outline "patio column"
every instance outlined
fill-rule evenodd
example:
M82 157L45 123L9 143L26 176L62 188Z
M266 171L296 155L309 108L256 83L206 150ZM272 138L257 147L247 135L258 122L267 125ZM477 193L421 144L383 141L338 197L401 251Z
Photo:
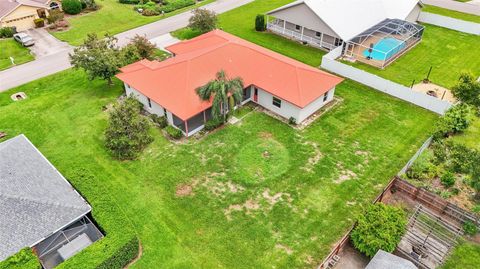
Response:
M208 122L207 121L206 118L206 114L204 109L203 113L204 123Z
M283 20L283 33L282 31L283 35L285 33L286 25L286 20Z
M188 137L188 127L187 120L184 121L185 128L185 132L187 137Z
M306 27L302 26L301 33L301 41L303 41L304 33L304 28Z
M323 33L321 33L320 40L320 45L322 48L323 44Z

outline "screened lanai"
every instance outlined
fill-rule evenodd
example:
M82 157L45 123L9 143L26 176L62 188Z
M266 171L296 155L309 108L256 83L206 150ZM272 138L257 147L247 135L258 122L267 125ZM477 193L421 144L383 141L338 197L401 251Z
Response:
M385 67L411 48L421 41L424 29L424 26L398 19L386 19L358 35L346 43L344 55L347 59L363 62L383 69Z

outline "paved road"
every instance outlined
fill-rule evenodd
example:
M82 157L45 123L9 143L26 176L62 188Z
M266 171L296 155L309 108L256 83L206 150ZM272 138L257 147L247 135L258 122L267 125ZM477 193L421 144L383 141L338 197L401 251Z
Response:
M14 67L0 72L0 92L5 91L9 89L40 78L41 78L72 67L69 62L68 54L72 49L67 47L62 49L56 53L42 56L31 62ZM153 39L188 25L188 20L191 15L191 10L183 13L136 28L116 35L119 40L120 46L128 43L129 39L135 36L135 34L146 35L148 39ZM220 13L239 7L254 0L217 0L217 1L206 5L202 7Z
M473 3L466 2L466 3L456 1L452 0L422 0L423 3L440 7L452 10L461 12L480 16L480 6L477 1Z

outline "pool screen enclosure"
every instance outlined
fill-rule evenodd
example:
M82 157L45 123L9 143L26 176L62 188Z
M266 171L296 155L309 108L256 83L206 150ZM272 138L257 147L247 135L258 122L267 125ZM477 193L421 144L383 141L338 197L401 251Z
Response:
M406 51L418 43L422 38L424 27L420 25L413 23L397 19L386 19L381 22L361 33L346 43L343 57L358 61L381 68L385 67L399 57Z

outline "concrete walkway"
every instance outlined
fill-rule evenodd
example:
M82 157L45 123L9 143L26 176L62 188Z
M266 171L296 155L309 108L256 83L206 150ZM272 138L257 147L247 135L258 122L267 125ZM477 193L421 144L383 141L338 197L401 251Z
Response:
M150 39L149 41L154 44L156 45L156 47L162 50L165 50L165 47L167 47L176 43L180 42L180 40L176 38L175 38L169 33Z
M28 63L13 67L0 72L0 92L5 91L9 89L26 83L61 71L71 67L68 55L72 50L71 48L66 48L53 54L43 57L37 59ZM119 45L122 46L129 42L129 40L137 34L145 36L150 40L161 36L188 25L188 21L191 15L191 10L174 16L151 23L116 35ZM221 13L231 10L253 1L254 0L218 0L202 7L216 12Z
M424 4L436 6L452 10L461 12L480 16L480 6L476 3L471 3L467 2L465 3L452 0L421 0Z

